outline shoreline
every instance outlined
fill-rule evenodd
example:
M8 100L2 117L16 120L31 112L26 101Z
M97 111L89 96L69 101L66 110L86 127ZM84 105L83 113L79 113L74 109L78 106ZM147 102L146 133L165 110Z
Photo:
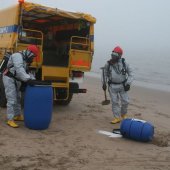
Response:
M150 89L162 91L166 92L170 92L170 85L159 84L149 83L151 82L146 82L135 80L134 79L133 85L136 86L142 87ZM101 77L100 73L91 72L87 72L86 74L85 72L85 76L91 77L99 79L101 79Z

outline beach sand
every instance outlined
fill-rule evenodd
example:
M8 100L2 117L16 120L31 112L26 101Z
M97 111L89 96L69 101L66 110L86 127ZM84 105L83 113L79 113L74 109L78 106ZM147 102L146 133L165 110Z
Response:
M113 128L119 128L120 124L115 125L109 124L112 119L111 105L104 106L100 104L104 99L104 95L101 87L100 80L94 78L86 77L84 83L80 86L83 88L87 88L87 94L75 94L69 106L66 107L54 105L51 126L46 130L41 131L35 130L31 130L25 127L23 122L19 122L20 127L16 129L11 128L5 124L5 117L6 109L0 107L0 170L145 170L166 170L170 169L170 113L169 109L170 93L134 86L132 86L129 94L131 101L128 112L128 117L142 119L150 122L154 125L155 129L154 139L148 143L144 143L122 138L110 138L109 136L98 133L99 130L112 132Z

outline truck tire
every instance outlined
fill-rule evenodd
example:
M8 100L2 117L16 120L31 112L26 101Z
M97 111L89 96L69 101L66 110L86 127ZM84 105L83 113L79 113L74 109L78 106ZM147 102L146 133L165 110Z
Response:
M2 79L2 75L0 75L0 107L6 107L7 100L6 102L6 100L5 91Z
M69 96L67 100L57 100L56 103L56 104L65 106L69 104L71 101L73 97L73 93L69 93ZM79 87L78 83L72 83L71 81L70 86L70 92L71 90L72 89L79 89ZM65 98L66 94L66 91L61 93L60 93L59 97L60 95L59 99L61 98Z
M71 102L73 95L73 93L70 93L68 99L66 100L57 100L56 103L57 105L61 105L65 106L69 104Z

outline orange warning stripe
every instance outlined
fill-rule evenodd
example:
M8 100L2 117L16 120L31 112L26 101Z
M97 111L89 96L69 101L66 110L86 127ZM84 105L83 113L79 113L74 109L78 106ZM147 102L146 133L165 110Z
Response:
M71 63L71 65L77 66L81 66L90 67L90 63L88 61L80 60L72 60Z

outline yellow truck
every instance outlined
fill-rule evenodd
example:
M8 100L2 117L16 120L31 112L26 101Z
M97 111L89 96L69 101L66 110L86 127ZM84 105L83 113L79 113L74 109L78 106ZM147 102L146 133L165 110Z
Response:
M24 2L24 0L19 0L18 4L9 8L0 11L0 62L6 52L16 52L25 49L30 44L34 44L38 46L40 50L40 54L34 61L30 67L31 71L35 73L37 80L46 80L52 82L54 99L58 104L65 105L69 104L74 93L85 93L87 89L80 89L77 80L83 78L85 72L90 71L94 52L94 26L96 19L89 14L64 11L56 8L47 7L42 5L28 2ZM0 75L0 106L5 106L6 102L3 84L2 81L2 75Z

